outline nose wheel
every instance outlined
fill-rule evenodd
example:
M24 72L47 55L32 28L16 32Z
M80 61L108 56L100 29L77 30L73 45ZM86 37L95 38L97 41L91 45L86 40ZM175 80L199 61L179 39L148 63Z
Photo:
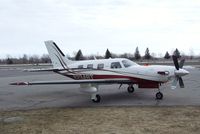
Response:
M156 92L156 99L158 100L162 100L163 98L163 93L161 93L160 90L157 94Z

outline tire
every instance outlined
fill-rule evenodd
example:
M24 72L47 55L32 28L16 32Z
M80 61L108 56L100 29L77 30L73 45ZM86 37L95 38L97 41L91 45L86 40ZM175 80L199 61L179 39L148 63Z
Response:
M133 93L134 91L134 87L132 86L128 86L127 90L129 94L130 93Z
M95 99L92 99L93 102L98 103L99 103L101 99L100 95L97 94Z
M157 92L159 93L156 93L156 99L158 100L162 100L163 98L163 94L161 92Z

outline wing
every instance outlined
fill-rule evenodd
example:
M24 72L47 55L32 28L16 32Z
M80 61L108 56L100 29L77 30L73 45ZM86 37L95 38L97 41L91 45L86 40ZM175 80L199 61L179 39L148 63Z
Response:
M127 84L132 83L132 81L128 79L89 79L87 80L64 80L60 81L62 80L58 81L41 81L25 82L20 82L10 83L10 85L47 85L62 84L91 84L89 83L96 84Z
M55 69L51 68L48 68L44 69L25 69L22 71L27 72L37 72L50 71L62 71L64 69Z

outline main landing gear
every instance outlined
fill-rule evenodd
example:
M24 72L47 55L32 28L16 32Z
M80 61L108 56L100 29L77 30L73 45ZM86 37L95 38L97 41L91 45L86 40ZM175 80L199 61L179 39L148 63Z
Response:
M93 94L91 99L92 99L93 102L98 103L100 102L101 98L99 94Z
M132 84L130 85L129 85L127 89L128 93L133 93L134 92L134 88Z

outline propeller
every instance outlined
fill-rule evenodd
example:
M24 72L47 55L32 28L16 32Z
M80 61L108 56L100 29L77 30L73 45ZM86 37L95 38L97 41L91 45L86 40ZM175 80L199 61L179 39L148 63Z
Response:
M184 85L182 77L179 77L179 84L181 88L184 88Z
M179 82L180 88L184 88L184 83L182 77L183 76L189 74L189 72L183 69L182 69L184 65L185 59L183 59L179 62L181 63L178 63L178 58L174 55L173 54L172 58L176 69L174 73L175 73L175 78L173 82L172 83L172 84L171 88L174 89L175 89L178 82Z
M174 64L176 69L179 70L178 58L174 55L172 56Z

